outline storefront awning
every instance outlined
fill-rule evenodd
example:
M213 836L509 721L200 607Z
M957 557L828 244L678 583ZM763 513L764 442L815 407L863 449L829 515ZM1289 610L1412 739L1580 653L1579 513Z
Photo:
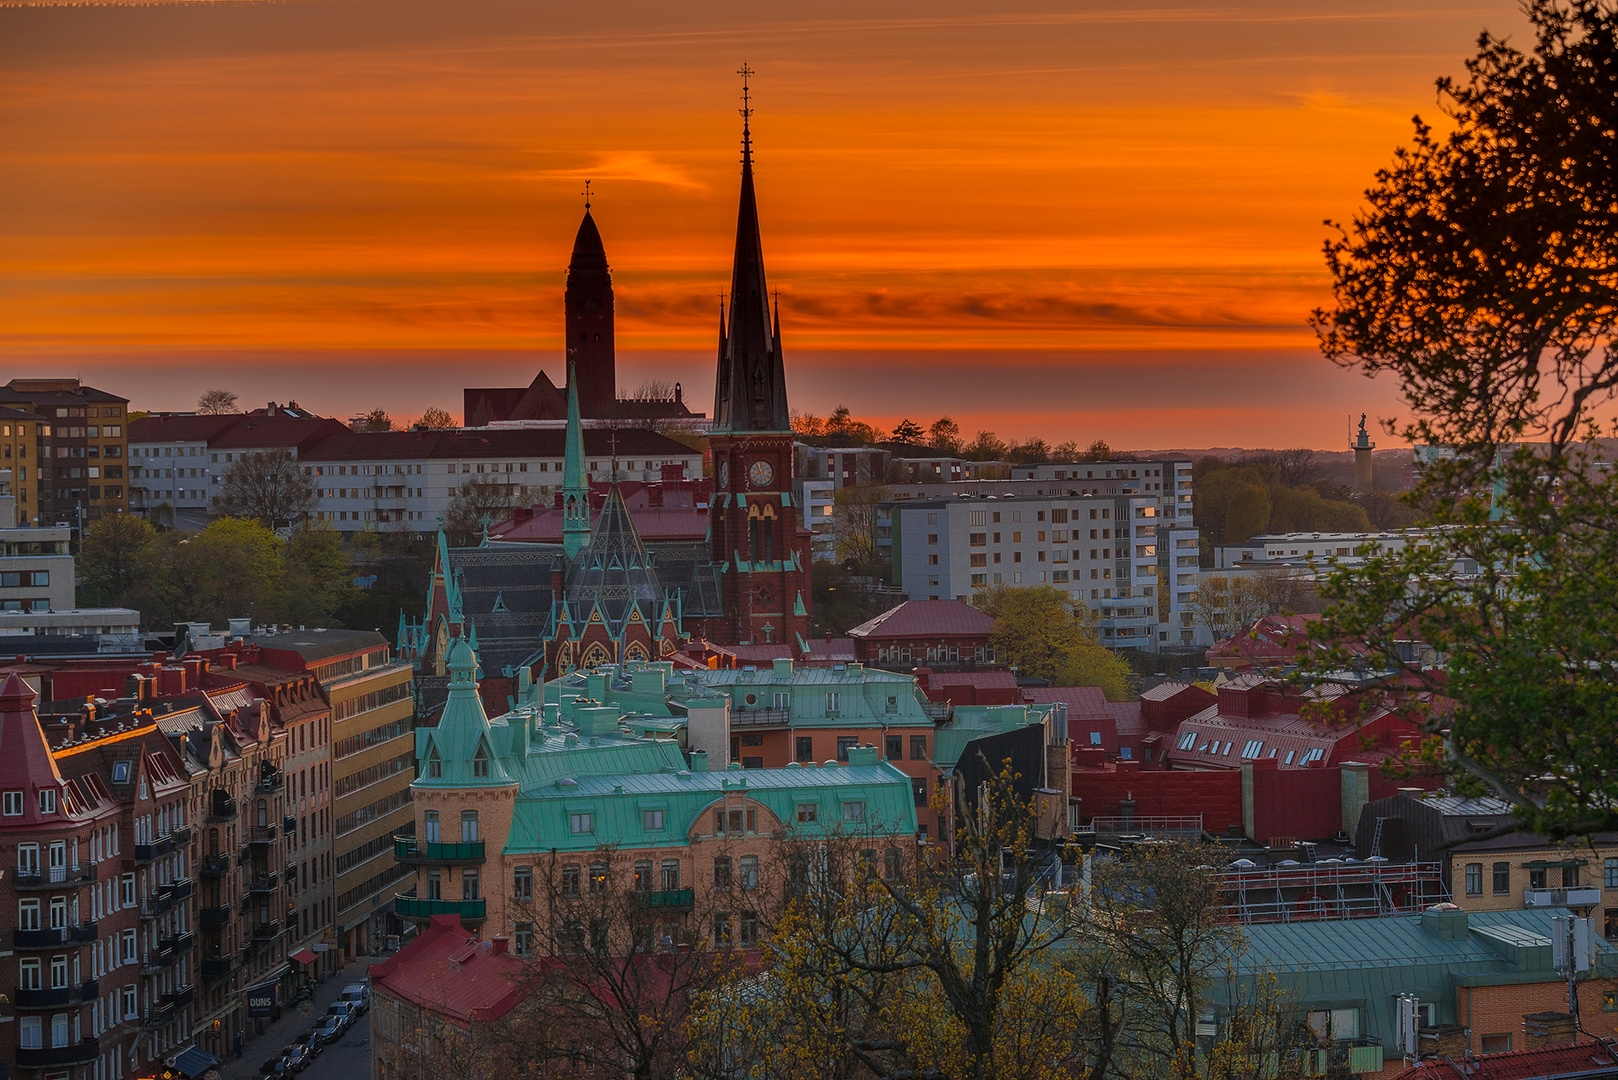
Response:
M301 948L289 954L288 958L307 966L311 966L318 963L318 955L307 949Z
M175 1058L175 1068L186 1077L195 1077L212 1068L221 1064L220 1059L192 1045Z

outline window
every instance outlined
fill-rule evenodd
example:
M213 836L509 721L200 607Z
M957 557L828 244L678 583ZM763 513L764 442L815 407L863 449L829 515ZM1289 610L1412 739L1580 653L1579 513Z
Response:
M480 744L477 752L473 760L473 778L488 778L490 774L489 758L486 747Z
M813 752L813 738L809 736L796 736L795 741L795 760L801 763L812 763L814 759Z
M1501 896L1510 894L1510 862L1499 861L1492 864L1492 887L1493 895Z
M898 711L898 697L895 695L887 695L885 703L885 712L889 714L896 714Z
M132 1018L136 1015L137 1003L137 988L133 986L126 986L123 991L123 1002L122 1017L127 1018Z
M442 887L442 871L435 869L427 871L427 900L439 900L443 898Z
M532 899L533 893L533 872L531 866L519 866L514 868L513 875L513 898L522 901L528 901Z
M19 960L19 988L27 990L36 990L41 988L41 961L36 958Z
M531 955L533 946L533 922L517 922L515 925L514 942L515 955L524 956Z
M17 875L22 876L32 877L40 875L39 845L35 843L19 844L17 851Z
M133 873L123 875L121 882L122 906L128 907L135 905L135 877Z
M1197 735L1196 731L1187 731L1182 736L1177 746L1177 750L1186 751L1192 749L1196 741ZM1290 763L1290 754L1288 760Z
M643 829L647 831L661 831L664 827L664 811L659 809L644 810L642 814L643 820Z
M856 823L864 820L865 803L859 800L843 802L842 807L842 821L850 823Z
M442 762L435 748L429 750L427 757L427 774L430 779L442 778Z
M662 861L660 869L660 881L661 889L665 891L680 890L680 864L678 860L670 859Z
M561 881L561 896L571 898L575 898L581 895L581 875L580 868L576 865L568 865L563 867Z
M137 955L137 930L130 929L124 931L122 937L122 963L135 963ZM134 993L131 988L130 994Z
M42 1048L42 1025L41 1018L37 1016L21 1016L19 1020L19 1048L24 1049L36 1050ZM134 988L130 987L128 992L133 993Z
M476 842L479 838L478 819L478 812L474 810L466 810L461 812L461 842L466 843Z
M56 989L64 989L68 984L68 961L66 955L57 955L52 958L51 965L51 988Z
M593 832L593 814L586 812L572 813L570 817L570 829L573 834L587 834Z
M1263 747L1263 740L1249 740L1244 746L1241 756L1245 759L1256 759L1261 755Z
M1562 867L1561 884L1563 888L1576 888L1579 884L1579 867L1576 865Z
M727 890L731 888L733 875L733 860L728 856L720 856L714 858L713 873L713 888L720 890Z
M714 945L719 948L728 948L733 944L732 931L732 917L727 913L719 913L714 916Z
M758 855L743 855L739 861L739 885L742 890L746 891L758 889Z
M1489 1054L1509 1052L1512 1047L1512 1037L1510 1033L1501 1034L1484 1034L1481 1038L1481 1049L1484 1054Z
M7 816L20 816L23 812L23 791L6 791L0 798L0 814Z
M913 798L917 807L924 807L928 805L928 781L926 776L912 779Z
M752 946L757 944L759 933L759 922L756 912L746 911L741 914L740 927L740 941L743 946Z
M910 745L910 760L927 760L927 735L912 735Z
M638 892L648 892L652 890L653 884L653 865L650 860L639 860L634 863L634 890Z
M1089 733L1089 742L1091 746L1103 746L1101 731L1093 731Z
M838 736L836 740L836 759L841 762L847 762L849 758L849 750L857 746L859 741L857 736Z
M598 896L605 895L607 890L608 874L608 866L599 863L590 865L589 874L589 895Z
M424 826L425 842L431 844L440 842L440 825L439 812L435 810L426 810L424 814Z
M1605 858L1603 865L1603 887L1610 889L1618 888L1618 858Z
M44 788L39 790L38 795L39 809L41 814L54 814L56 806L56 791L52 788Z
M825 699L825 711L826 715L830 716L837 715L839 708L839 694L836 692L827 692Z
M796 819L799 824L814 824L818 819L818 805L814 803L798 803L796 807Z
M1483 863L1466 863L1465 868L1465 891L1467 896L1481 896L1483 889Z

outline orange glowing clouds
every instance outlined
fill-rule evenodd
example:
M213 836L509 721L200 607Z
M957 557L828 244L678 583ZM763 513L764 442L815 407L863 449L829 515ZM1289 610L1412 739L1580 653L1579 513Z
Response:
M758 70L756 131L768 270L781 295L801 405L824 412L836 397L870 416L913 413L876 370L911 371L935 350L957 371L1007 362L1019 370L1108 368L1128 353L1152 353L1154 370L1204 370L1221 351L1264 386L1310 362L1306 311L1326 299L1321 218L1348 218L1374 172L1408 136L1411 113L1434 117L1433 77L1458 72L1479 30L1519 26L1512 1L1468 6L1280 4L1140 10L1091 4L1001 13L966 3L605 5L592 8L518 0L346 0L240 4L0 8L0 350L33 369L61 360L171 364L238 351L313 350L360 365L403 352L479 351L536 366L560 347L560 282L588 177L617 283L620 349L692 358L686 385L707 385L718 290L727 279L738 157L735 69L744 58ZM1163 400L1159 420L1180 430L1205 406L1208 430L1250 422L1246 405ZM1047 422L1062 403L1044 400L995 412L1005 433ZM398 388L400 412L443 397L444 387ZM858 358L854 380L828 381L842 353ZM952 410L965 415L979 402L963 377ZM334 413L363 403L305 401Z

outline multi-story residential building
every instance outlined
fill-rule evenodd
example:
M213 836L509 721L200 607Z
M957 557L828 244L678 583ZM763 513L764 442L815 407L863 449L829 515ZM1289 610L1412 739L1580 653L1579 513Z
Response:
M811 552L813 559L834 563L838 558L834 521L836 484L830 479L806 479L800 476L794 476L794 498L803 509L803 521L812 533Z
M856 654L863 663L905 671L923 665L933 668L996 666L996 650L991 641L996 619L969 604L951 600L909 600L848 631L848 636L854 641Z
M1489 835L1512 825L1517 816L1512 805L1491 797L1464 798L1432 792L1404 791L1367 804L1359 824L1356 845L1397 863L1417 856L1440 860L1443 878L1455 902L1471 912L1527 908L1578 909L1590 912L1596 929L1609 939L1618 940L1618 833L1599 833L1574 843L1556 843L1522 830Z
M144 1073L185 1047L191 1036L196 976L187 777L148 715L128 727L57 727L54 750L34 706L34 693L13 673L0 693L0 844L15 859L0 882L0 904L13 921L8 952L0 953L0 979L16 990L13 1034L0 1041L0 1066L19 1077L101 1080Z
M315 490L310 515L345 533L382 525L427 532L437 527L460 488L469 481L498 485L504 494L526 504L549 502L562 485L565 432L561 425L460 430L357 432L337 421L278 411L275 415L153 416L133 422L131 451L138 469L134 508L147 511L161 504L200 515L215 511L227 470L246 455L285 452L298 460ZM702 454L651 431L598 426L584 429L587 479L663 481L666 466L675 466L685 478L702 475Z
M1032 497L953 497L883 503L890 520L892 582L911 599L968 601L975 592L997 585L1024 586L1048 585L1063 590L1098 613L1101 645L1156 651L1159 644L1159 607L1168 603L1172 622L1178 622L1190 592L1184 589L1162 597L1159 578L1160 498L1155 494L1130 496L1068 495ZM1166 533L1176 544L1187 535L1178 528Z
M1269 566L1316 567L1327 568L1358 565L1362 560L1362 550L1367 549L1378 555L1395 554L1412 545L1422 548L1442 541L1441 531L1432 529L1411 529L1390 531L1259 534L1240 544L1228 544L1214 548L1214 566L1218 569L1234 569ZM1458 566L1459 571L1476 573L1476 565L1472 562L1470 570Z
M32 428L35 440L32 456L38 467L32 478L32 499L22 500L33 507L31 519L40 523L68 522L81 528L104 515L129 509L127 466L127 399L83 384L78 379L13 379L0 389L0 406L33 415L37 422L14 417L12 423ZM26 482L19 474L17 484Z
M0 406L0 468L10 472L9 489L15 500L13 525L19 523L26 525L37 521L37 466L38 438L37 425L43 422L38 416L24 409Z
M538 921L556 919L544 883L560 883L562 896L588 872L592 890L613 880L646 894L647 932L660 940L712 933L716 944L753 944L762 932L760 890L776 874L777 836L787 833L813 841L850 827L868 828L894 845L911 842L918 828L910 779L871 745L848 747L846 765L745 769L718 764L725 754L723 721L700 737L720 744L683 753L675 738L636 735L623 725L624 710L616 706L585 704L569 693L571 722L563 722L560 705L532 701L490 721L477 691L475 654L464 640L451 648L449 696L437 727L417 730L419 777L414 784L415 832L398 840L400 864L415 869L415 894L397 899L400 916L424 921L448 913L492 936L511 936L519 955L530 951ZM717 914L691 925L693 910ZM712 698L716 713L728 713L722 698ZM646 668L666 675L666 664Z
M409 870L393 860L393 837L412 828L411 783L415 776L412 732L414 727L413 668L393 658L386 639L373 632L338 630L299 631L250 638L247 643L258 646L260 663L284 670L310 672L318 681L330 705L332 871L335 877L334 930L345 959L379 946L389 932L392 898L397 880Z
M0 612L33 612L72 609L75 604L75 563L69 551L71 528L19 528L17 521L18 502L10 483L15 468L0 468Z
M1156 494L1160 499L1159 515L1165 522L1189 524L1192 520L1194 463L1190 461L1147 459L1119 459L1097 462L1048 463L1011 466L1011 477L1015 480L1053 481L1076 485L1081 493L1106 495Z

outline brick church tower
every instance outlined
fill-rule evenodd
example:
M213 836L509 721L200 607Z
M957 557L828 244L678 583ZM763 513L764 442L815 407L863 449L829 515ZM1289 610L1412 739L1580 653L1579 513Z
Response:
M793 441L780 340L779 304L772 319L762 253L754 185L748 91L744 67L742 180L728 323L721 317L714 419L710 442L714 462L715 492L709 517L712 561L723 567L725 625L710 631L715 640L744 644L786 643L807 648L809 584L809 538L792 495Z
M614 301L611 277L602 239L587 205L585 214L578 231L569 266L564 297L566 352L570 383L577 381L580 408L586 417L604 417L612 414L616 398L614 320Z

